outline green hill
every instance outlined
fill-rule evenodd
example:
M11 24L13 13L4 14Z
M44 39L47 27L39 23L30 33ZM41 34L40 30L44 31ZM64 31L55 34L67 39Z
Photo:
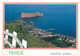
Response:
M20 41L23 39L27 41L27 44L28 48L56 48L58 46L51 44L53 43L46 42L43 40L37 37L30 35L29 32L30 28L31 29L35 27L29 27L27 26L32 26L32 23L26 23L23 21L19 19L19 20L12 21L6 22L5 23L5 30L8 29L11 34L13 31L17 32L17 36L18 34L17 38L18 37ZM10 48L6 43L5 48ZM9 41L12 42L12 40L13 39L9 38ZM20 48L19 47L18 43L16 48Z

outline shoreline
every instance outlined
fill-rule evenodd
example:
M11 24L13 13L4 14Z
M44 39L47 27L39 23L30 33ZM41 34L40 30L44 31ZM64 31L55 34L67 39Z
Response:
M71 38L76 39L76 37L73 37L69 36L56 33L50 32L51 33L56 34L62 36ZM38 27L35 27L33 22L32 21L33 25L32 27L36 28ZM48 32L45 30L41 29L42 30ZM41 28L37 28L39 29ZM52 29L52 28L51 27L51 29Z
M37 35L43 35L39 38L48 38L53 37L51 38L58 37L58 40L62 40L66 42L70 42L75 43L75 47L76 45L76 38L64 35L60 34L52 33L53 32L48 32L42 29L34 27L34 23L32 21L33 25L32 27L36 28L32 31L30 33L32 32L32 35L36 35L36 37L40 37ZM41 33L41 31L42 31L42 32ZM47 33L49 34L46 34Z
M57 40L61 41L65 41L67 43L65 44L70 43L74 43L69 47L72 48L76 47L76 38L75 38L68 36L60 34L52 33L53 32L48 32L45 30L38 28L35 27L33 22L28 22L28 23L24 21L21 19L17 19L14 21L13 21L4 22L9 24L10 23L14 25L13 23L17 24L15 23L19 22L17 23L22 23L23 25L22 26L26 27L27 24L27 28L31 28L29 29L28 30L30 35L34 36L38 38L46 40L45 39L49 40L47 39L53 39L54 41L53 37L54 38ZM25 29L24 28L24 30L25 30Z

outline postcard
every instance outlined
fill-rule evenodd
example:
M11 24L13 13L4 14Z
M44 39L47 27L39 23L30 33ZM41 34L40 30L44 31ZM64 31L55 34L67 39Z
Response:
M78 56L80 55L79 52L79 35L78 30L79 32L78 28L79 30L78 25L79 27L78 20L79 19L78 15L79 11L78 13L79 8L78 5L80 3L76 2L2 2L2 16L3 16L0 20L1 20L2 28L2 36L0 42L1 40L1 56L3 55L4 56L20 56L18 55L23 56Z

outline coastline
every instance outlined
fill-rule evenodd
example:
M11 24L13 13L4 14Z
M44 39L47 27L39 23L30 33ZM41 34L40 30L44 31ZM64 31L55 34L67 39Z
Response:
M75 37L68 36L56 33L53 34L57 34L57 35L66 37L76 39ZM32 27L36 28L38 27L35 27L33 22L32 21L33 25ZM48 32L45 30L41 29L42 30ZM37 28L39 29L41 28ZM51 31L50 33L52 33Z
M72 37L64 35L52 33L53 32L48 32L45 30L38 28L35 27L33 22L28 22L30 23L25 22L21 19L17 19L14 21L18 22L22 22L24 27L27 23L27 27L32 29L29 29L29 34L38 38L42 39L43 40L51 38L55 38L57 40L61 41L65 41L65 43L73 43L73 45L71 45L70 48L75 48L76 46L76 39ZM12 22L14 22L13 20ZM15 24L16 24L16 23L15 22ZM53 43L53 42L52 41L52 43ZM68 48L69 48L69 47L68 47Z

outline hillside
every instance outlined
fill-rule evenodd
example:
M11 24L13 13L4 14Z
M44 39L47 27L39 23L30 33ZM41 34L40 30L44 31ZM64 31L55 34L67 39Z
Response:
M29 34L29 29L30 31L33 27L34 28L33 26L32 28L32 23L26 23L20 19L18 19L14 21L5 22L5 30L8 29L10 33L11 32L12 33L14 31L18 33L18 35L17 33L18 37L20 40L25 39L26 40L28 44L27 43L28 47L29 48L56 48L57 46L51 43L45 41L37 37L33 36ZM5 48L9 48L9 46L7 45L5 45ZM9 39L10 43L12 41L10 37ZM17 48L19 48L19 45L17 43ZM31 27L29 27L30 25Z

